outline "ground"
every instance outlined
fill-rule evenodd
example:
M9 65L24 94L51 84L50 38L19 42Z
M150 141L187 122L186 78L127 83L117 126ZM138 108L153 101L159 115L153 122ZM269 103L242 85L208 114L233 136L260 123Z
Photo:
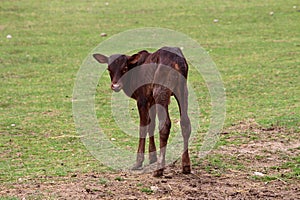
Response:
M191 175L184 175L176 168L167 168L166 175L162 178L153 178L150 174L142 175L131 175L126 173L102 174L79 174L68 177L61 178L47 177L42 177L38 180L27 180L26 183L20 183L8 188L2 188L1 195L17 196L23 199L298 199L300 194L299 182L283 182L280 180L275 180L268 182L257 181L249 179L249 174L236 171L229 172L218 177L196 170Z
M300 183L297 176L290 178L285 177L290 173L291 168L280 167L286 160L300 153L300 143L298 139L297 134L279 127L264 129L258 126L254 121L238 123L222 133L221 140L229 142L239 141L239 144L225 145L221 145L211 152L209 156L197 164L194 164L192 174L187 175L181 174L179 162L167 167L164 176L160 178L155 178L150 174L139 174L128 172L120 172L86 173L87 174L75 173L65 177L56 177L42 176L34 179L30 178L21 178L15 183L7 184L0 186L0 196L5 197L17 197L21 199L138 199L296 199L300 197ZM225 163L235 162L230 167L222 169L222 165L213 165L209 160L210 155L219 155L223 155L222 160ZM259 139L253 139L253 134L259 135ZM250 138L249 132L253 133Z
M299 142L300 124L300 40L299 21L300 9L299 0L279 0L257 1L244 0L228 1L221 0L209 1L130 1L110 0L106 2L100 1L62 0L42 1L23 0L21 1L1 1L0 6L0 175L0 200L31 199L205 199L295 199L299 198L300 166L300 146ZM198 159L195 147L191 146L192 175L183 175L180 171L180 163L167 167L165 176L161 178L154 178L149 174L136 175L129 172L113 172L109 170L93 157L84 146L77 131L72 108L74 83L84 60L89 56L98 45L123 32L146 27L158 27L170 29L186 35L201 45L214 62L222 77L226 94L226 114L225 127L220 136L220 140L213 151L203 159ZM120 128L114 119L111 107L111 94L109 73L105 71L99 80L95 97L95 110L100 126L108 131L104 132L119 145L134 151L136 146ZM196 95L200 113L198 133L206 132L210 122L212 111L211 91L207 87L210 82L200 75L194 66L190 65L188 80ZM132 54L141 49L155 50L142 46L124 51L119 50L128 45L127 41L122 40L111 53L125 53ZM138 120L138 113L134 102L130 112L135 113ZM188 48L184 48L183 53L187 55ZM99 53L106 53L106 50L99 49ZM187 57L189 64L192 58Z

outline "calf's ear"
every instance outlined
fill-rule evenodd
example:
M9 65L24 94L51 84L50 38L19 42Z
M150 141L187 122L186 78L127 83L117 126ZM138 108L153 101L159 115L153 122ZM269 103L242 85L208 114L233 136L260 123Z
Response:
M93 57L100 63L108 63L108 57L104 55L100 54L93 54Z
M139 60L141 56L140 54L135 54L131 56L128 58L128 63L131 64L136 64Z

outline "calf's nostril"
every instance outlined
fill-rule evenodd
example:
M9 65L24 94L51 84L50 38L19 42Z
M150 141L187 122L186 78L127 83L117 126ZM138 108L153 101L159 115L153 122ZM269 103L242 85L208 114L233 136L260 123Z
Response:
M117 89L118 88L121 86L118 84L113 84L112 87Z

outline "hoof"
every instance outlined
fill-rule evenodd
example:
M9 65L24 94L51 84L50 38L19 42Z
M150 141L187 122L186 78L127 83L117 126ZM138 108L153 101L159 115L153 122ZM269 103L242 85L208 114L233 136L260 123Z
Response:
M185 174L190 174L191 172L191 167L189 166L183 166L182 173Z
M149 157L149 164L153 164L153 163L157 162L157 156L156 152L150 152Z
M157 162L157 158L155 157L156 158L152 158L149 160L149 164L153 164L153 163Z
M132 170L141 170L142 168L142 164L138 164L138 163L134 165L131 169Z
M162 169L161 169L154 171L153 176L154 177L159 177L163 176L163 171L165 170Z

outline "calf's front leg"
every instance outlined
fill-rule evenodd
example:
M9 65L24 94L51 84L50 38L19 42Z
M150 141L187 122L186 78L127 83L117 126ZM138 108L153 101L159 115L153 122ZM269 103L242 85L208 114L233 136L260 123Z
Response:
M146 134L147 132L143 130L146 127L140 127L139 135L140 139L139 137L139 143L138 147L137 154L136 162L132 168L132 170L138 170L142 168L143 163L144 159L145 147L145 140Z
M138 147L137 154L136 162L132 168L132 170L136 170L141 169L143 164L145 151L145 142L148 130L149 118L149 113L148 102L144 99L137 101L137 104L139 112L140 119L139 136L139 143Z

